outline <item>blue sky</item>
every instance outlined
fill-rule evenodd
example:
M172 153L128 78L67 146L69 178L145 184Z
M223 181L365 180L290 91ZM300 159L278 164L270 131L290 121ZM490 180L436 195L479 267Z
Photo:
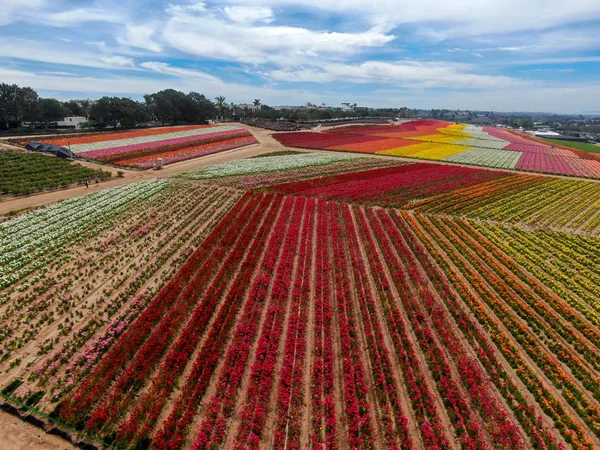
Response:
M307 0L299 3L288 0L226 0L218 2L135 0L74 1L70 0L2 0L0 11L0 81L34 87L41 95L67 99L120 95L140 99L143 94L170 87L185 91L193 90L211 97L222 94L235 103L251 102L255 97L270 105L355 102L362 106L479 109L576 113L600 112L600 0L371 0Z

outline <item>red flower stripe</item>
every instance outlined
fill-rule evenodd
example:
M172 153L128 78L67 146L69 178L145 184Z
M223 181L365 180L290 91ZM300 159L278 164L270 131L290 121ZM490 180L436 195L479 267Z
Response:
M181 362L186 361L198 341L186 339L192 335L200 336L218 305L218 299L224 297L226 288L232 275L236 273L238 264L243 263L243 257L257 228L247 226L240 232L238 231L239 238L228 254L223 253L214 257L224 261L220 266L211 261L200 269L197 276L186 288L181 296L187 300L182 309L187 308L187 314L196 304L192 317L178 340L170 351L161 369L154 379L153 388L157 384L164 385L164 389L171 389L174 377L185 367ZM168 316L138 352L133 363L119 380L108 399L92 413L88 427L100 426L108 422L114 422L121 413L128 409L135 393L141 387L160 357L167 349L178 326L184 322L181 320L182 312L172 310ZM258 220L271 202L270 198L265 197L246 223L253 223ZM152 399L159 400L165 392L151 392L142 403L144 408L157 408L161 405L150 405ZM129 426L125 425L121 431L122 436L132 431L145 432L138 424L132 426L130 417ZM164 371L172 371L165 375ZM150 421L155 418L145 418ZM228 247L222 246L224 251ZM210 268L211 263L214 268Z
M367 345L370 356L372 375L374 379L374 386L381 412L379 419L383 426L383 432L386 438L386 448L412 449L412 443L407 426L408 421L403 411L398 394L399 388L391 361L389 352L385 344L384 335L377 316L376 303L371 291L365 264L359 251L360 245L349 205L342 205L342 213L348 238L348 247L354 278L355 293L366 337Z
M370 411L371 407L367 398L368 390L368 385L365 375L365 370L356 336L358 331L351 302L351 291L345 247L345 237L343 232L341 212L337 203L330 203L331 227L331 243L333 251L334 264L332 264L334 279L338 329L341 348L341 363L343 374L343 387L345 406L345 411L347 416L350 448L370 448L373 444L373 432Z
M336 424L334 386L334 364L332 330L333 313L332 308L332 292L330 286L329 279L331 272L331 262L329 254L329 244L330 226L328 210L328 204L322 201L318 203L316 261L315 284L315 318L311 395L312 433L311 442L312 448L334 448L336 443Z
M298 251L298 272L294 280L291 305L279 385L272 446L276 448L288 447L293 448L299 448L301 431L304 394L303 378L305 357L306 357L308 317L309 307L312 300L310 294L310 284L312 264L313 238L315 228L316 204L315 199L309 199L307 203L301 235L301 241Z
M485 170L446 165L423 163L415 163L391 167L367 170L361 172L329 176L270 186L268 190L289 194L315 196L331 199L373 203L386 207L396 207L401 206L411 199L435 195L479 184L508 176L506 172Z
M216 392L206 405L207 411L194 444L194 448L204 448L220 444L225 434L229 418L235 408L238 392L258 329L265 296L249 304L243 317L239 322L230 345L217 383ZM255 361L251 369L250 384L247 389L246 401L250 401L262 395L267 386L261 382L261 376L272 377L272 367L266 374L262 374L263 366L274 364L274 354L278 346L278 335L283 327L283 316L289 294L288 283L292 276L293 260L297 246L300 221L305 202L294 202L293 207L287 199L288 208L285 217L290 219L289 224L278 261L268 260L266 265L271 271L276 268L273 285L256 351ZM248 419L249 409L245 408L240 414L241 418L240 431ZM261 397L262 409L268 401ZM261 435L257 434L251 441L255 441ZM271 391L268 385L267 394Z
M135 393L140 389L160 358L168 348L179 329L184 323L197 303L208 311L215 307L221 290L226 287L227 274L235 273L235 269L251 241L256 228L251 226L244 226L243 230L232 228L211 258L205 262L177 299L173 299L173 305L157 327L136 353L124 372L118 379L112 391L104 401L93 410L85 428L95 430L113 421L125 410ZM253 223L263 215L263 211L271 199L265 197L260 201L250 217L240 216L241 224ZM198 298L203 294L202 301L198 302ZM214 264L217 260L222 264Z
M439 416L434 397L428 384L426 375L417 357L412 343L413 339L408 334L408 327L403 318L396 300L391 293L391 282L384 268L380 252L376 245L365 215L361 209L355 209L361 239L364 244L379 297L383 313L396 353L397 359L401 367L411 400L415 416L422 434L423 441L427 448L450 448L449 439ZM400 295L409 295L407 289L400 291Z
M163 158L164 163L167 164L179 161L207 155L239 147L253 144L257 142L253 136L243 136L239 137L226 139L209 143L205 143L187 148L178 149L164 152L153 153L151 160L146 156L135 158L129 158L119 161L118 165L129 166L133 165L144 168L148 168L152 166L156 158Z
M430 327L429 322L423 312L415 292L417 286L421 286L416 268L407 264L407 269L404 268L404 263L410 260L407 250L401 245L402 243L388 235L375 217L373 211L369 210L368 214L375 235L379 242L394 282L399 289L404 289L405 294L401 295L401 299L423 353L428 363L433 376L437 382L437 387L448 411L451 412L450 417L463 446L471 448L489 448L485 442L480 423L470 404L462 394L454 377L451 368ZM414 283L413 288L409 286Z
M272 209L260 228L259 237L253 241L249 251L254 254L265 246L268 237L268 245L261 264L266 270L251 280L252 273L258 261L244 266L244 271L237 276L238 282L234 282L231 290L224 302L228 307L220 310L202 347L193 364L192 369L170 414L160 430L154 435L154 447L164 449L177 449L182 445L187 430L194 417L218 363L228 343L228 336L236 321L236 316L246 291L251 283L250 293L241 316L246 319L245 325L255 324L260 313L270 280L270 273L274 268L292 207L293 199L285 199L282 205L279 197L275 197L275 204L281 204L276 213ZM242 318L236 327L236 333L242 330ZM229 343L229 352L232 348L233 343Z
M454 359L459 375L473 402L481 411L481 416L484 420L495 443L514 448L524 448L524 443L517 428L510 420L506 411L487 382L484 372L474 359L468 354L462 343L458 340L456 327L447 316L446 310L427 287L428 281L424 273L419 270L420 266L418 261L409 247L403 235L398 231L389 215L379 210L378 215L384 227L393 238L396 244L402 245L404 255L408 257L407 261L410 267L414 269L413 281L421 286L421 298L425 301L421 302L429 311L431 320L444 344Z
M246 214L257 206L257 202L249 192L232 209L188 260L173 279L165 286L140 316L121 337L117 343L105 356L94 370L83 380L81 384L73 393L71 399L62 405L60 412L63 419L68 423L75 423L81 421L91 405L97 401L104 393L114 376L124 367L171 305L171 300L177 297L205 260L212 255L212 250L217 242L221 241L233 226L241 214Z

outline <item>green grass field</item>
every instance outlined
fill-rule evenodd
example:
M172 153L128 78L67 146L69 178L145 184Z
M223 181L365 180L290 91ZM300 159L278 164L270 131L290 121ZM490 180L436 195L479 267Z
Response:
M543 139L548 142L556 145L560 145L580 150L588 152L596 153L600 153L600 146L592 144L580 142L566 141L562 140L548 139Z

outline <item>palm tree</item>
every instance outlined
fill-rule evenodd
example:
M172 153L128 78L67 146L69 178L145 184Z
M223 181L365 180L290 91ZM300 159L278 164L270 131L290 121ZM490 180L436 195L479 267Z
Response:
M255 107L257 107L261 105L261 100L259 99L254 99L254 102L253 103Z
M224 96L217 96L215 99L217 107L219 110L221 116L223 115L223 111L225 103L226 97Z

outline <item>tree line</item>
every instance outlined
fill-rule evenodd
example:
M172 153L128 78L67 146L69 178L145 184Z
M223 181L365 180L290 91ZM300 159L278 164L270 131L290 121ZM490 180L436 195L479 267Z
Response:
M100 128L118 126L128 128L148 122L159 122L163 124L202 124L215 117L240 119L257 118L269 120L283 119L297 121L326 120L346 117L350 114L355 117L371 117L375 116L388 117L408 117L408 108L387 108L383 109L359 108L350 113L342 108L325 108L310 104L305 107L276 109L261 103L260 99L255 99L251 105L237 105L233 103L227 103L224 96L217 96L214 102L202 94L195 92L184 93L173 89L167 89L151 94L144 95L144 101L137 101L127 97L106 96L94 101L88 99L63 101L52 98L42 98L31 87L21 87L15 84L0 83L0 129L19 127L24 122L33 128L46 127L67 117L87 117L89 126Z

